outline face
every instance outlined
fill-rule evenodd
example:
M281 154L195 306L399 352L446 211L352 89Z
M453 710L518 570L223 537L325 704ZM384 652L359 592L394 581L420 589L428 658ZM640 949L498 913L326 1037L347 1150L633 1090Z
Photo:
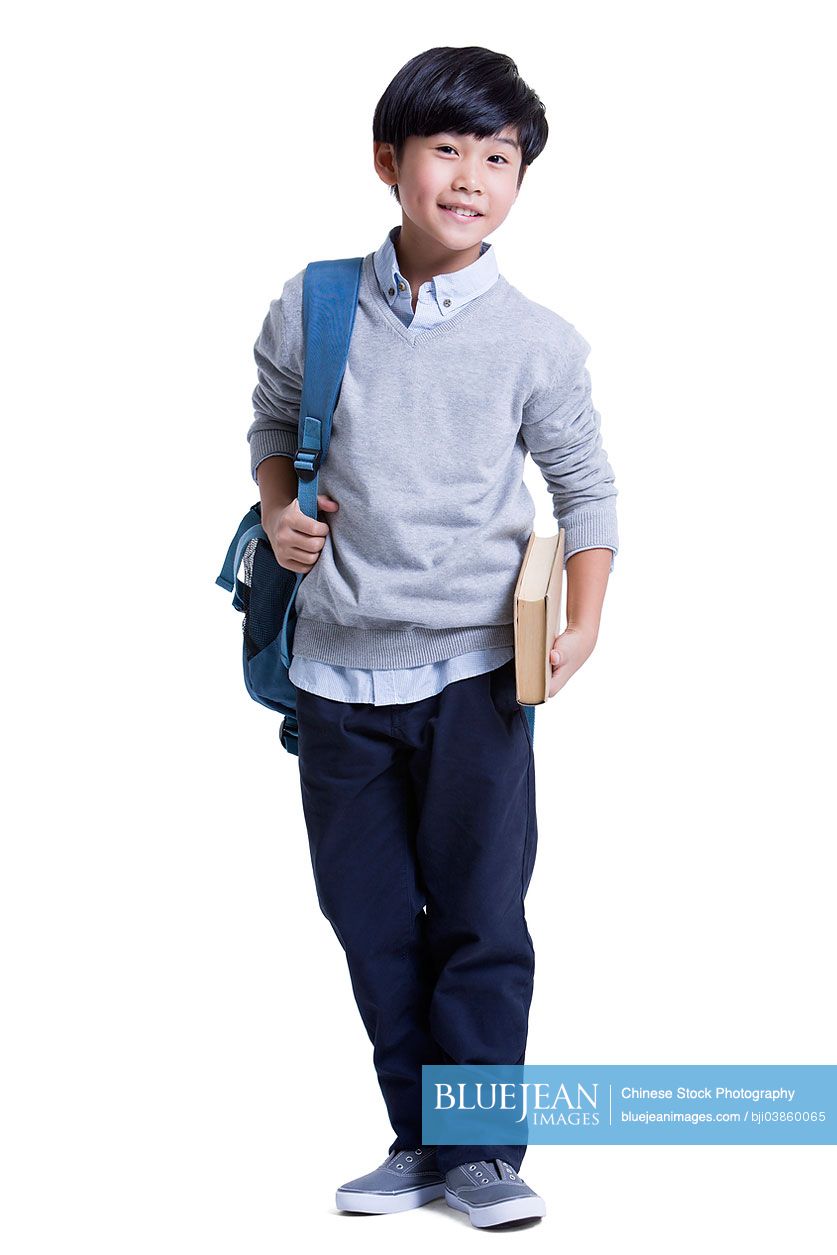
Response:
M378 173L388 182L398 184L402 213L414 226L446 248L456 250L472 248L503 223L517 197L521 155L514 128L504 128L496 136L483 139L447 132L427 137L411 136L407 141L401 163L395 166L391 145L382 145L390 151ZM448 209L448 205L462 206L477 211L479 216L460 216Z

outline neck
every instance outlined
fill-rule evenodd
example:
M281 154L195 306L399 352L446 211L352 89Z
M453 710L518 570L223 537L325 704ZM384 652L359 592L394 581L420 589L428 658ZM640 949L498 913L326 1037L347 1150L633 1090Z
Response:
M401 226L393 242L399 269L408 281L414 298L413 305L414 310L419 288L437 275L454 273L467 267L480 258L482 241L461 250L451 250L419 228L407 218L403 217Z

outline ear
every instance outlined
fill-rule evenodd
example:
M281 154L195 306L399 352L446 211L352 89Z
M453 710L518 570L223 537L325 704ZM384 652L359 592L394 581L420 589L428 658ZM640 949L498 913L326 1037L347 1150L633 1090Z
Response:
M373 161L376 172L381 180L389 186L394 186L397 182L397 173L395 165L394 148L393 144L381 141L373 141Z

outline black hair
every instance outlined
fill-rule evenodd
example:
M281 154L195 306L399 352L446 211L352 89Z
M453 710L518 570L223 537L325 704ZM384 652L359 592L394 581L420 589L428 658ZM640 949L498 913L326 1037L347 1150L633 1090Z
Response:
M422 137L444 132L487 138L498 133L505 127L516 128L522 156L517 185L519 190L525 170L544 149L549 134L544 105L536 94L523 80L512 57L478 46L464 48L446 47L432 48L413 57L395 75L377 104L373 120L373 140L393 144L396 162L401 161L407 139L411 136ZM400 205L397 184L390 189Z

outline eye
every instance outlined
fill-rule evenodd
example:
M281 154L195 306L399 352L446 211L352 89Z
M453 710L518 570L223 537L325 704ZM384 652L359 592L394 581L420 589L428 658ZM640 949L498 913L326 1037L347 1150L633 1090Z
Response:
M437 146L437 152L446 149L452 152L456 151L453 146L446 144ZM509 164L506 158L500 154L495 154L488 160L494 160L495 156L504 164Z

